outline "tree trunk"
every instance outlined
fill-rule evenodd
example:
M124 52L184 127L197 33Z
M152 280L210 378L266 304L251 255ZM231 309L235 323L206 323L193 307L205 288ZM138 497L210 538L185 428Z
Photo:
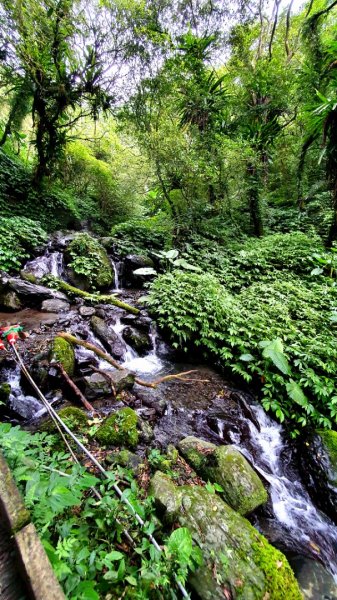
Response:
M259 191L259 175L256 166L249 162L247 165L248 193L248 198L250 215L254 233L258 237L262 237L264 233L263 221Z

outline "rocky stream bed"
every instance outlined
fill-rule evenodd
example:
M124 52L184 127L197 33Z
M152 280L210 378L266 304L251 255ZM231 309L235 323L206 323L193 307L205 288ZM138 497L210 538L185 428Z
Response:
M196 538L201 535L204 554L228 550L227 558L236 583L230 582L231 596L236 585L241 588L239 598L270 598L252 551L255 543L264 544L242 515L275 547L282 551L290 562L305 598L337 600L337 471L325 436L316 434L296 442L290 440L281 426L268 416L249 392L238 389L210 366L196 363L197 358L188 356L186 364L157 332L155 324L143 308L137 316L113 305L88 302L42 286L39 279L49 274L81 286L64 262L66 248L74 234L56 234L37 257L27 263L19 276L0 275L0 321L2 325L21 322L30 337L18 344L22 356L36 381L54 407L61 408L78 403L51 360L59 360L88 400L101 415L119 415L126 410L135 411L137 432L134 438L129 437L133 424L124 432L125 438L113 440L119 450L127 439L134 454L129 453L126 460L133 460L134 464L153 447L174 454L176 448L197 476L220 484L224 491L213 497L203 488L174 486L167 476L157 472L151 484L162 518L188 524ZM0 356L0 418L34 429L46 420L45 409L22 376L11 354ZM144 277L136 278L132 272L143 265L141 257L131 257L121 260L105 239L113 278L110 291L124 302L136 307ZM84 347L76 346L75 350L56 334L65 331L109 353L124 369L119 371ZM209 571L203 571L194 584L201 598L228 598L225 586L214 583ZM192 382L173 379L163 382L155 390L133 382L135 374L145 382L193 369ZM297 598L284 590L276 598ZM107 428L97 440L106 443ZM238 583L237 573L242 573L242 581ZM111 377L116 394L112 394Z

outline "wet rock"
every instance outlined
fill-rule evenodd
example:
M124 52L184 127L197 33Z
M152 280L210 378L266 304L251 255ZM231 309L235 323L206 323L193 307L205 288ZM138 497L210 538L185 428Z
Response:
M154 263L152 259L146 256L129 254L125 258L124 263L123 278L125 282L126 287L142 287L143 283L149 280L149 276L141 275L134 274L134 271L143 268L154 268ZM151 278L154 276L150 276L150 280Z
M180 452L193 468L198 473L206 480L219 484L223 489L222 495L224 499L231 507L242 515L250 513L262 504L266 502L268 498L267 493L259 477L242 454L237 449L230 445L224 446L218 446L195 437L191 436L182 440L178 445Z
M66 295L56 290L53 290L43 286L30 283L17 278L10 278L8 281L9 288L17 294L21 300L25 301L28 304L34 306L39 305L43 300L52 299L56 299L68 301Z
M148 335L144 333L138 331L130 327L127 327L123 330L122 335L125 341L141 355L145 354L150 350L152 346L151 341Z
M142 419L139 419L138 426L140 433L140 441L146 444L149 444L153 439L154 435L152 427L147 422Z
M123 358L126 351L126 347L121 339L114 331L104 320L97 316L93 316L90 322L92 329L104 346L111 354L114 358L119 359Z
M18 296L15 291L9 291L0 292L0 308L6 311L19 311L21 308L21 302Z
M290 564L293 569L298 582L304 596L305 600L315 600L319 599L330 600L337 600L337 584L334 580L333 576L327 572L321 564L310 559L299 556L290 560Z
M9 402L9 407L24 419L28 420L32 419L37 412L44 408L44 405L38 400L34 397L29 395L20 395L16 396L11 396Z
M85 387L85 395L88 400L93 400L103 396L107 396L112 395L112 384L117 394L126 389L131 389L134 383L135 375L126 369L121 369L123 370L108 371L108 378L100 373L96 373L84 377L83 379Z
M320 431L306 439L302 444L299 455L304 479L310 494L321 510L327 513L337 524L337 431L327 430L325 431Z
M63 300L53 299L49 300L46 300L42 302L41 309L42 312L49 312L56 313L67 312L70 308L70 304L67 302Z
M206 489L198 486L175 486L168 476L157 472L151 482L150 493L154 496L157 509L160 515L170 522L177 521L181 527L188 527L195 543L201 550L203 557L203 563L190 577L190 583L201 600L225 600L239 598L253 600L271 599L278 600L301 600L302 596L296 580L287 560L281 552L272 547L262 535L244 518L231 509L225 502L215 494L208 493Z
M56 336L52 342L51 355L51 360L61 364L68 375L71 376L73 375L75 366L75 355L74 351L73 346L62 337Z
M119 410L105 419L103 423L96 432L95 437L99 442L105 445L120 445L122 444L128 447L133 448L137 445L139 436L137 429L138 417L134 410L127 407Z
M106 457L106 462L114 468L116 464L129 469L130 469L136 473L141 465L143 465L143 458L133 453L127 449L122 449L122 450L109 453Z
M38 283L38 278L32 273L24 271L26 270L21 270L20 273L20 277L24 280L34 284Z
M151 318L144 315L145 316L140 316L129 314L122 317L121 316L121 321L122 323L127 325L131 325L139 329L143 330L147 332L149 331L151 326L152 320Z
M79 310L79 314L84 317L90 317L94 315L95 315L96 311L94 307L86 306L81 306Z

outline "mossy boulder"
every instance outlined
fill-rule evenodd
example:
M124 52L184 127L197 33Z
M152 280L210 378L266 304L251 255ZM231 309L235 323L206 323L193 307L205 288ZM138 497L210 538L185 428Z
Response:
M101 373L95 373L83 377L85 397L89 400L94 400L100 397L112 395L112 386L117 394L124 390L132 389L135 379L135 374L126 369L120 369L122 370L107 371L108 377L106 377Z
M71 283L80 289L85 290L94 289L103 289L112 285L114 276L111 263L106 250L95 238L86 233L80 233L71 241L65 252L65 258L68 268L68 274Z
M217 446L194 437L190 436L181 441L178 446L181 453L193 468L198 473L206 480L217 483L223 488L222 497L233 509L243 515L248 514L267 501L268 497L267 492L262 482L257 474L242 454L234 447L230 445L222 446Z
M329 515L337 525L337 432L332 430L319 430L314 434L307 436L302 443L299 454L304 479L310 494L319 508Z
M89 427L88 422L88 417L84 411L76 407L72 406L68 406L57 412L59 416L71 430L82 433L86 433ZM53 420L49 419L40 426L40 430L45 431L49 433L53 433L57 431L56 425Z
M138 472L140 467L144 462L141 456L138 455L125 448L121 449L123 450L111 452L106 458L106 462L110 465L112 465L112 469L117 465L127 468L131 470L136 473Z
M53 341L51 351L51 359L61 364L68 375L71 376L73 375L75 366L75 355L74 351L73 346L62 337L56 336Z
M105 445L112 445L117 446L122 445L133 448L137 445L139 437L138 430L137 432L138 417L135 411L127 407L119 410L105 419L102 425L98 429L95 435L96 439L101 443Z
M229 598L247 600L299 600L303 598L296 580L288 561L282 553L273 547L268 542L248 521L233 510L218 495L208 493L206 489L199 486L175 486L168 476L157 472L151 482L150 493L154 496L157 509L160 515L172 522L178 522L180 526L189 528L195 543L201 549L204 561L197 571L190 576L190 584L202 600L224 600Z

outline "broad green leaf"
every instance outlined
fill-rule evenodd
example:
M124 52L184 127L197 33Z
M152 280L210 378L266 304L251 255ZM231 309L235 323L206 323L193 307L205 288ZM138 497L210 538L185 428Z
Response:
M283 352L283 344L281 338L277 338L274 340L260 343L260 346L264 347L262 354L264 358L270 359L273 363L282 373L286 375L290 375L291 370L288 362L286 357Z
M288 382L286 386L287 392L290 398L299 405L305 408L308 404L308 399L303 392L301 387L292 379L290 379L289 384Z
M183 562L187 563L189 560L193 549L192 538L191 534L188 528L184 527L174 530L168 539L167 548L169 552L174 555L177 562Z
M247 362L254 360L254 357L249 353L245 353L247 354L242 354L240 357L241 360Z

